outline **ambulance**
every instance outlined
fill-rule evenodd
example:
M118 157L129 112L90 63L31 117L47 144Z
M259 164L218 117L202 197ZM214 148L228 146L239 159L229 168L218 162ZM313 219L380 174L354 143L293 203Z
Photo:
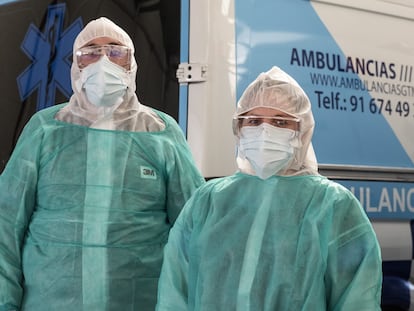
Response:
M344 185L358 198L371 221L380 243L383 261L383 304L403 310L414 310L413 280L414 174L414 44L410 30L414 29L414 0L201 0L81 1L10 1L0 1L1 24L3 23L1 89L3 98L0 104L0 173L5 165L23 126L34 112L66 100L71 94L69 74L73 41L80 29L92 18L107 16L124 28L134 39L138 64L137 93L143 103L171 114L178 121L186 136L198 166L207 180L235 173L235 143L231 126L236 103L242 92L256 76L274 66L278 66L295 78L310 98L316 124L313 141L320 173Z

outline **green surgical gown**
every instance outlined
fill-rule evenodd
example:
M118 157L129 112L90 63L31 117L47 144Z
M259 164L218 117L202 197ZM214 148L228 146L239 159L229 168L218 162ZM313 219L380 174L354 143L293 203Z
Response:
M292 176L286 177L274 176L264 181L254 176L237 173L233 176L210 181L198 189L187 203L171 231L165 254L159 285L157 311L184 311L234 311L359 311L380 310L381 283L382 279L380 249L373 229L365 213L353 195L343 187L321 176Z
M197 169L182 132L174 120L161 112L156 112L166 125L166 129L158 132L134 132L101 130L60 122L53 118L62 104L41 111L34 115L25 128L0 180L0 310L60 311L69 310L79 310L154 311L158 279L162 261L162 252L172 225L187 199L205 181Z

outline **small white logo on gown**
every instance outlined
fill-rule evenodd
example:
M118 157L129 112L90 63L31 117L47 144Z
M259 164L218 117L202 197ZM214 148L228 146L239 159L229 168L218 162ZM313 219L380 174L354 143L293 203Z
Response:
M141 173L141 178L150 179L157 179L157 176L155 170L152 168L144 166L142 166L140 167Z

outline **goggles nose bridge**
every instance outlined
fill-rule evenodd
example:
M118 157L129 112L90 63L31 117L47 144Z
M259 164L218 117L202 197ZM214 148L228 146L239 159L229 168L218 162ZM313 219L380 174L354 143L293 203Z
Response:
M96 47L94 53L96 54L100 54L102 57L104 53L105 54L108 56L108 50L106 46L98 46L100 47Z
M119 54L119 52L117 53L115 52L114 54L114 50L113 46L110 46L106 45L104 46L100 46L96 48L97 53L101 55L101 56L106 55L108 57L112 57Z

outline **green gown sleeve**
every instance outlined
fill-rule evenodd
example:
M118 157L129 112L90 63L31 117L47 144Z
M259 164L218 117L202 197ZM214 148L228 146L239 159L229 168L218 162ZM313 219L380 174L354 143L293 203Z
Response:
M22 248L27 227L32 214L36 199L36 189L38 170L38 159L42 136L42 131L39 120L36 115L26 126L21 135L10 159L0 177L0 187L1 191L0 200L0 310L10 310L17 309L20 305L23 295L22 282Z
M164 258L158 289L158 295L156 311L183 311L188 310L188 293L189 289L188 272L189 266L188 245L191 234L191 229L186 222L188 218L188 213L195 200L193 196L186 204L170 232L169 238L164 251Z
M367 217L359 203L354 197L349 194L346 200L339 200L334 208L336 212L334 213L331 235L331 239L328 244L327 270L325 278L327 291L328 309L332 311L375 310L381 310L379 302L381 301L381 288L377 285L382 283L381 264L381 257L379 245L372 227Z
M171 146L171 153L174 154L174 159L167 160L167 212L170 223L174 223L181 210L194 191L205 182L196 165L189 147L181 130L175 121L171 117L166 116L167 120L169 120L171 129L174 134L174 140Z

